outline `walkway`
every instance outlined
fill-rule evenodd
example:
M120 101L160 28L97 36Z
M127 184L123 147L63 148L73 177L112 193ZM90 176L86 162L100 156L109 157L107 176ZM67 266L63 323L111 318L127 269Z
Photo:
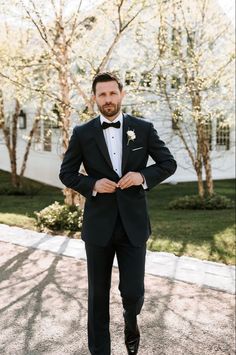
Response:
M41 250L37 248L50 240L45 236L40 240L34 241L34 248L17 245L7 242L0 242L0 355L89 355L87 347L87 281L86 262L77 258L60 255L73 246L65 238L58 248L50 241L54 252ZM139 319L141 338L139 355L195 355L234 355L234 296L229 293L217 291L178 281L174 281L147 274L145 278L146 289L144 306ZM118 271L115 267L113 271L110 304L110 324L112 351L112 355L127 355L124 345L122 307L119 292L117 287L119 279Z
M205 261L194 258L184 256L178 257L173 254L160 252L153 252L147 251L146 264L146 274L151 274L157 276L199 285L200 286L235 294L235 267L213 262ZM86 258L84 243L82 240L73 239L63 236L53 236L43 233L41 233L16 227L9 227L8 225L0 224L0 241L9 242L19 245L49 251L61 255L73 257L78 260L85 260ZM114 266L117 267L117 262L115 259Z

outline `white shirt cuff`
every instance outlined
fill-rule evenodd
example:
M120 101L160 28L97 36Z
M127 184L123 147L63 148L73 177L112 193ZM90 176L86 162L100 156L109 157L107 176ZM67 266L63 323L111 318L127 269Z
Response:
M95 197L97 195L97 191L93 190L92 195L93 196Z
M144 190L148 189L148 188L145 178L143 177L144 178L144 182L143 182L142 186Z

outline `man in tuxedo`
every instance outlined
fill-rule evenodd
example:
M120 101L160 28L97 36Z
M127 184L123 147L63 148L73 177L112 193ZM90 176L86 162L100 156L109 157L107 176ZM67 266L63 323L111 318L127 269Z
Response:
M138 354L140 334L136 316L140 313L144 300L144 279L146 242L151 232L151 228L147 211L146 192L173 174L176 169L176 162L164 142L160 140L152 123L122 113L121 105L124 94L123 86L115 75L105 72L95 76L92 87L94 99L100 112L99 116L84 124L75 127L62 163L59 178L68 187L73 189L86 197L81 235L85 243L87 259L88 283L88 346L92 355L110 355L109 308L109 300L113 260L116 253L119 269L119 289L122 297L123 309L125 342L128 354ZM146 167L149 155L155 163ZM87 175L83 174L79 171L82 162Z

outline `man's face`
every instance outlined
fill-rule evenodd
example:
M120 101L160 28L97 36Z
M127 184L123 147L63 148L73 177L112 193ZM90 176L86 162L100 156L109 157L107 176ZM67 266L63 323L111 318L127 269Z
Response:
M103 116L107 117L111 121L117 117L119 113L121 108L121 104L124 96L124 92L120 90L118 85L116 81L110 81L106 82L98 82L96 85L96 92L94 95L94 100L95 100L99 110Z

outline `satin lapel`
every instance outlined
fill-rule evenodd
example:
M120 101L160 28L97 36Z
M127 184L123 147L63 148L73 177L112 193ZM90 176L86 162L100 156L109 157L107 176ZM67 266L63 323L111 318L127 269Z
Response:
M100 121L100 117L98 116L99 117L95 118L94 125L94 137L99 148L105 159L113 171L112 161L111 163L111 161L108 150L105 140L103 132Z
M127 136L127 131L130 129L132 129L129 124L130 123L129 116L124 114L123 119L123 129L122 146L122 175L124 174L124 170L128 159L128 154L129 156L130 149L129 145L126 144L128 143Z

